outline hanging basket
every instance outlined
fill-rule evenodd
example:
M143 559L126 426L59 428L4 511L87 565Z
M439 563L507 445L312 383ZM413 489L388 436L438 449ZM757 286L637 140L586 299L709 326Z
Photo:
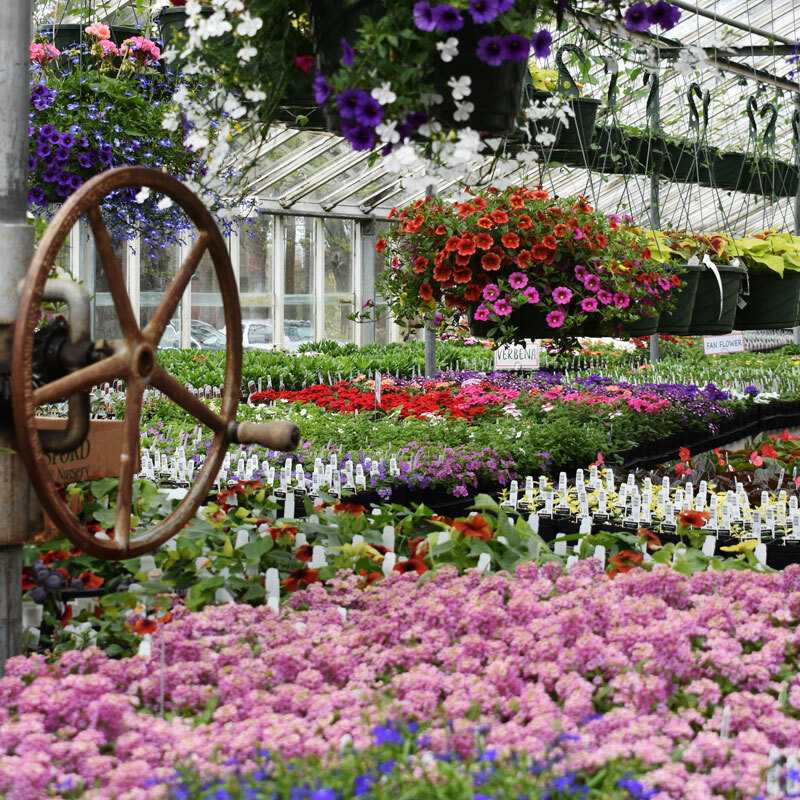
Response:
M661 166L661 175L669 181L685 183L709 183L709 170L707 149L687 141L678 144L667 140L664 144L664 154Z
M765 330L791 328L800 324L800 272L786 271L783 277L775 273L749 273L749 294L742 297L746 304L744 308L737 308L734 327L738 330Z
M549 119L533 120L528 123L528 129L532 140L537 148L543 149L547 152L551 147L555 150L569 150L581 152L588 151L588 146L592 141L596 117L601 101L593 98L574 98L567 102L573 113L569 120L569 126L565 127L559 119ZM539 145L536 141L536 136L542 133L548 133L556 136L556 141L550 146ZM530 98L535 102L545 102L555 95L549 92L535 91Z
M724 152L711 148L709 160L709 178L707 184L720 190L727 191L748 191L750 187L752 174L752 161L744 152Z
M643 316L634 322L624 324L618 327L620 328L619 338L635 338L653 335L657 333L659 321L659 314L648 316Z
M86 24L82 23L62 23L60 24L44 24L38 27L39 35L54 44L56 48L62 51L82 42L86 43L96 40L85 33ZM142 35L142 30L137 27L109 25L110 39L115 45L119 46L128 38Z
M700 276L705 269L702 265L686 264L680 268L687 271L681 277L682 284L675 296L676 307L674 311L661 313L658 324L658 333L677 335L685 335L689 333L693 314Z
M515 130L521 104L523 83L527 70L527 61L506 60L496 67L490 66L476 56L478 41L486 35L486 26L476 25L468 17L458 32L459 53L451 62L436 64L434 82L437 92L446 100L430 110L431 115L446 129L473 128L486 135L502 136ZM342 38L352 43L357 39L361 16L377 19L385 14L385 4L379 0L359 0L343 9L340 0L311 0L309 7L317 64L323 75L329 75L338 69L342 53ZM472 81L469 100L475 107L467 122L456 121L453 116L457 110L447 83L450 77L470 76ZM339 132L341 128L335 103L328 102L323 109L328 130Z
M527 339L550 339L559 338L565 335L574 336L606 337L610 335L610 325L599 319L597 314L589 314L585 323L578 327L566 331L562 328L553 328L548 325L546 319L546 313L538 307L528 305L512 311L508 321L515 330L517 342ZM476 321L473 317L475 306L469 310L469 328L471 335L481 338L489 338L489 332L496 327L496 323L489 321Z
M589 164L592 170L603 173L624 174L632 174L634 170L631 155L621 129L616 127L600 126L595 129L594 138L590 146Z
M730 333L733 328L740 285L747 271L742 265L732 263L728 265L717 265L722 285L722 298L720 299L719 285L712 270L704 268L699 277L689 333L698 335Z

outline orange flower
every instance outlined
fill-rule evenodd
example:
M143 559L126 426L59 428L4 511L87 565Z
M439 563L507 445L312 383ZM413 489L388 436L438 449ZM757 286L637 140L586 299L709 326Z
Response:
M508 222L508 215L504 212L500 210L494 210L490 215L493 221L498 224L503 224Z
M501 241L504 246L511 249L516 249L519 245L520 241L518 235L514 233L506 233L501 237Z
M471 284L466 287L464 294L465 299L470 302L476 301L480 298L481 294L481 288L476 284Z
M282 534L287 534L292 541L299 530L297 526L289 525L284 525L277 527L270 527L269 532L274 542L276 542Z
M553 232L556 237L561 238L567 235L569 229L563 223L559 223L554 226Z
M162 615L157 618L160 623L169 623L172 619L172 611L168 611Z
M433 290L429 283L423 283L420 287L418 294L422 299L427 300L431 298L433 294Z
M376 243L375 248L377 253L381 253L385 250L387 246L387 242L385 238L380 238Z
M557 247L557 242L554 236L550 235L545 235L542 239L542 243L547 249L551 250L555 250Z
M614 567L609 573L609 578L614 578L617 574L629 572L641 565L643 558L642 554L629 550L623 550L613 556L609 557L608 561Z
M477 220L477 225L482 228L486 229L490 229L494 227L494 223L492 219L487 216L483 216Z
M481 259L481 264L485 271L496 271L500 269L501 265L501 258L495 253L485 253Z
M710 512L704 512L693 510L686 510L679 513L678 517L679 521L682 525L702 528L711 516Z
M481 249L486 250L490 249L493 245L494 241L491 235L486 233L479 233L474 240L476 247Z
M453 273L453 278L456 284L462 284L469 283L472 278L473 273L471 269L460 269L456 268Z
M551 256L551 252L544 244L538 244L533 247L532 254L534 260L539 261L548 261Z
M84 583L85 588L93 590L101 587L104 583L104 578L90 571L82 572L79 577Z
M65 607L64 613L60 619L60 623L62 627L66 627L69 623L73 615L73 609L72 605L68 603Z
M288 591L292 592L298 590L301 584L311 585L319 580L319 570L303 567L291 572L288 577L281 582Z
M453 522L453 527L467 538L476 538L486 542L494 536L489 527L488 521L480 514L474 514L465 521L457 521Z
M452 519L439 515L434 515L430 517L430 522L440 523L449 526L453 526L454 523Z
M524 249L519 251L516 258L516 262L518 266L522 269L526 269L530 264L531 257L531 253L528 249Z
M513 194L509 199L509 203L513 209L519 209L524 207L524 200L519 194Z
M467 266L471 261L471 255L465 255L457 254L455 258L456 265L461 266Z
M398 562L394 566L393 570L404 574L408 572L415 571L420 575L429 570L424 561L424 557L427 553L427 542L423 542L422 538L419 537L408 542L409 552L409 557L406 561Z
M340 513L347 512L351 513L355 516L359 516L364 513L365 513L366 509L363 505L352 503L343 502L335 505L334 508L334 513Z
M134 625L134 631L137 635L142 636L154 633L158 626L157 622L151 619L143 618L138 620Z
M547 191L539 189L540 190L533 191L532 195L534 199L545 200L549 199L549 195Z
M360 584L360 589L370 585L376 581L381 579L383 576L381 572L368 572L363 568L359 570L359 575L363 577L364 579L363 583Z
M476 244L474 239L470 237L470 238L465 237L460 240L458 251L458 255L473 255L476 251Z
M520 215L517 220L517 225L518 229L522 230L526 230L532 228L532 218L528 215Z
M429 263L429 261L425 256L421 256L416 258L414 266L414 270L416 273L420 273L424 272Z
M455 252L458 248L460 241L460 237L455 235L450 237L447 241L445 245L445 250L451 252Z
M433 278L438 281L443 281L447 280L451 277L452 271L451 267L446 264L442 264L435 267L433 271Z
M651 530L647 528L640 527L637 532L638 536L646 540L647 544L650 549L659 549L662 545L660 538Z
M434 231L436 235L442 235L446 234L447 230L446 226L443 224L441 224L436 227L435 231Z
M608 245L608 241L604 234L598 233L595 237L595 241L598 246L605 249ZM643 258L650 258L649 250L647 255L645 256L643 250Z

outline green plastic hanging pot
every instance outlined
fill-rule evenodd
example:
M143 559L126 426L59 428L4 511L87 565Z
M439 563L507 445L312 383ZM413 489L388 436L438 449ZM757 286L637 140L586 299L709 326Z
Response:
M712 269L704 269L700 274L689 333L700 335L714 335L730 333L733 329L740 284L747 272L746 268L736 262L728 265L715 265L720 277L719 283ZM720 281L722 288L722 295L720 295Z
M742 296L746 304L743 308L737 308L735 319L735 330L765 330L791 328L800 324L800 271L785 271L783 277L775 273L749 272L749 294Z
M634 322L626 323L620 327L620 337L625 338L635 338L649 336L654 334L658 331L659 315L657 314L647 316L642 316Z
M567 102L573 113L569 120L569 124L567 128L558 119L544 119L529 121L528 126L532 141L536 144L536 136L541 133L550 133L556 137L556 141L550 146L536 145L545 150L588 151L589 145L592 141L596 117L600 104L600 100L593 98L573 98ZM532 101L545 102L556 94L547 92L536 91L531 94ZM552 160L560 160L555 152Z
M676 307L672 312L663 311L660 316L658 326L658 333L677 335L684 335L689 334L700 276L705 269L703 265L685 264L681 268L685 273L680 276L682 284L675 296Z
M722 152L718 150L710 150L709 173L708 185L712 186L724 191L749 191L752 174L752 161L744 152Z
M81 42L87 43L94 42L94 38L85 33L86 24L82 23L62 23L58 24L42 24L38 29L40 36L53 43L55 47L62 51ZM142 35L142 30L136 27L109 25L110 40L118 46L128 38Z
M163 50L171 44L175 44L178 50L178 45L185 42L183 34L188 16L184 7L168 7L160 10L155 19L163 45ZM169 65L170 69L176 72L182 68L186 60L177 55ZM215 8L208 6L201 6L200 11L201 16L210 16L215 12Z

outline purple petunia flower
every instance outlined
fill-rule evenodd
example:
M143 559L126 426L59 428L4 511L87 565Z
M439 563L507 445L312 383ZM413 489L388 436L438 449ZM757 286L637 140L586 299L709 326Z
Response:
M28 203L42 206L46 206L46 196L44 190L39 187L32 187L28 193Z
M384 112L379 102L369 94L365 92L358 98L355 107L355 120L361 125L370 126L374 127L380 123L384 116Z
M436 22L432 8L427 0L419 0L413 7L414 23L417 28L423 31L430 32L436 30Z
M468 9L474 23L478 24L482 24L490 22L498 16L499 10L497 0L470 0L470 4Z
M643 32L648 30L651 24L648 17L648 6L643 2L634 2L626 11L624 17L626 28L631 31Z
M353 88L345 91L338 95L336 99L340 117L347 119L354 119L356 106L362 95L369 96L365 91Z
M519 34L508 34L502 38L502 43L501 47L503 59L508 60L524 61L527 60L531 47L531 42L525 37Z
M503 13L509 10L514 4L514 0L498 0L497 4L499 13Z
M551 52L552 35L548 30L544 29L534 34L531 43L536 58L546 58L550 56Z
M679 22L681 15L680 9L675 6L671 5L665 0L659 0L647 9L647 18L650 25L659 25L664 30L670 30Z
M550 328L558 328L562 327L565 319L565 315L563 311L557 310L558 311L553 311L547 314L546 321Z
M597 292L597 298L603 305L607 305L611 303L613 299L613 295L609 291L602 289Z
M312 82L312 87L314 94L315 100L318 105L324 105L330 95L332 90L326 79L321 72L317 71L315 77Z
M75 143L75 138L71 133L67 133L60 136L60 146L66 148L71 148Z
M553 289L552 296L553 300L556 304L565 305L569 303L572 297L572 292L568 287L560 286Z
M29 156L29 171L33 171L36 168L37 162L35 157L31 156L30 158Z
M349 68L353 66L354 57L354 53L353 49L345 38L341 38L342 52L342 56L341 61L343 65Z
M439 5L432 9L436 29L442 32L449 32L458 30L462 28L464 23L463 17L458 10L448 5Z
M86 153L80 153L77 159L79 165L85 168L90 168L92 165L92 160L90 156Z
M501 37L495 36L486 36L479 40L476 52L477 57L491 66L499 66L503 60L503 43Z
M360 151L369 150L374 146L376 137L375 130L370 127L356 124L343 127L343 136L350 144L353 150Z
M44 158L49 156L52 151L49 143L45 142L40 142L37 147L36 156L39 158Z
M598 306L598 302L596 298L586 298L582 301L581 305L582 311L589 312L597 310Z

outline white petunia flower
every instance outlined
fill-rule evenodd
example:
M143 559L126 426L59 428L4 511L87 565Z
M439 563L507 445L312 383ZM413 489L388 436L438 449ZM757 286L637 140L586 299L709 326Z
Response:
M455 102L455 110L453 117L455 121L463 122L469 119L475 108L474 104L470 102Z
M392 144L400 142L400 136L396 129L397 124L396 121L386 121L388 122L379 124L376 128L376 133L382 142Z
M237 56L240 61L245 63L248 62L257 55L258 51L257 48L250 46L244 46L237 52Z
M178 129L179 119L177 111L171 111L166 114L162 120L162 126L165 130L174 131Z
M150 194L150 189L146 187L142 187L137 193L134 198L137 203L141 204L145 202L149 198Z
M174 204L171 198L164 196L157 204L157 208L160 210L165 210L169 208Z
M390 82L385 82L379 87L373 88L370 95L381 105L389 105L397 100L397 95L392 91Z
M450 62L454 57L458 55L458 40L454 37L450 37L443 42L438 42L436 46L440 52L442 61L446 62Z
M244 37L252 37L263 25L263 20L259 17L251 17L246 11L240 19L240 21L236 29L237 34Z
M448 80L447 84L451 89L451 93L454 100L461 100L470 95L471 93L471 76L462 76L458 79L453 76Z
M191 150L198 151L203 149L209 145L209 137L202 131L194 130L187 137L184 143L187 148Z

